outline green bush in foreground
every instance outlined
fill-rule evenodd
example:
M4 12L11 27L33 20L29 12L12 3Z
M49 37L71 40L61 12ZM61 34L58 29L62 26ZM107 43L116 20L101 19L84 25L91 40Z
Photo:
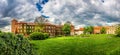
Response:
M24 37L21 35L14 35L11 33L0 33L0 55L33 55L34 54L32 46L26 38L22 38Z
M49 35L45 33L37 32L35 32L29 35L31 36L29 38L32 40L43 40L49 37Z

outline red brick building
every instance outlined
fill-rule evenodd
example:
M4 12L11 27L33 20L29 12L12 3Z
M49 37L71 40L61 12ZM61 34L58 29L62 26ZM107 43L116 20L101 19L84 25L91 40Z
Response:
M16 33L14 34L19 34L28 35L30 33L35 32L35 28L36 24L34 23L20 22L15 19L14 18L11 22L11 32ZM44 23L44 27L43 32L46 33L47 33L52 36L59 35L63 35L62 26L63 25L57 25L49 23L45 22L47 23ZM74 27L75 26L71 25L71 35L74 35ZM29 30L29 31L28 32L28 30Z

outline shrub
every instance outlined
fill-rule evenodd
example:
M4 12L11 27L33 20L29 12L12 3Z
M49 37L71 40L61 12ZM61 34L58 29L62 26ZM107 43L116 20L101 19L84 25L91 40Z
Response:
M1 29L0 32L1 33L2 33Z
M29 35L31 36L29 38L33 40L43 40L49 37L49 35L45 33L46 34L39 32L35 32Z
M44 33L45 38L49 38L49 34L48 33Z
M116 36L120 37L120 25L119 23L116 29Z
M23 38L23 36L21 35L14 35L11 33L0 33L0 55L33 55L34 54L32 46L27 39Z

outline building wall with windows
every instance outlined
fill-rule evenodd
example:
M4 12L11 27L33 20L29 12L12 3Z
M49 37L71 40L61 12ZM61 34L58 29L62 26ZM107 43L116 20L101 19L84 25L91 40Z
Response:
M117 26L115 25L111 26L109 26L109 27L106 32L108 33L106 34L115 34Z
M13 19L11 22L11 32L13 32L15 34L19 34L28 35L33 32L35 32L35 28L36 24L34 23L20 22L16 21L18 20ZM49 23L44 23L44 27L43 32L46 33L47 33L51 36L59 35L63 35L64 34L62 30L62 25L57 25ZM74 33L74 27L75 26L71 25L71 35L75 34Z
M103 27L106 29L106 34L115 34L116 28L118 26L114 25L113 26L95 26L94 29L94 34L101 34L100 31L102 28ZM84 32L84 28L79 28L82 29L82 30L76 30L75 33L77 34L81 34L81 32L79 31L82 31L82 34Z

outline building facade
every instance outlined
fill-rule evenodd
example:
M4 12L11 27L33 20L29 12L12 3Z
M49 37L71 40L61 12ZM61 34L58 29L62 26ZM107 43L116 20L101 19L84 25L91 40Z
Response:
M78 35L83 34L84 30L84 28L78 28L80 29L75 29L75 35Z
M94 28L94 32L92 33L97 34L101 34L101 29L104 27L106 30L106 34L115 34L116 29L117 25L112 25L114 26L95 26ZM79 28L81 29L75 30L75 33L79 35L82 34L83 34L84 30L84 28Z
M114 26L109 26L109 27L106 32L108 34L115 34L117 26L118 25L112 25Z
M14 18L11 22L11 32L15 33L13 34L18 34L29 35L31 33L35 32L35 28L37 24L35 23L34 23L20 22L15 19ZM64 35L64 34L62 30L62 25L57 25L46 22L45 21L43 31L44 33L48 33L50 36L63 35ZM71 33L70 31L71 35L74 35L74 27L75 26L71 25Z

